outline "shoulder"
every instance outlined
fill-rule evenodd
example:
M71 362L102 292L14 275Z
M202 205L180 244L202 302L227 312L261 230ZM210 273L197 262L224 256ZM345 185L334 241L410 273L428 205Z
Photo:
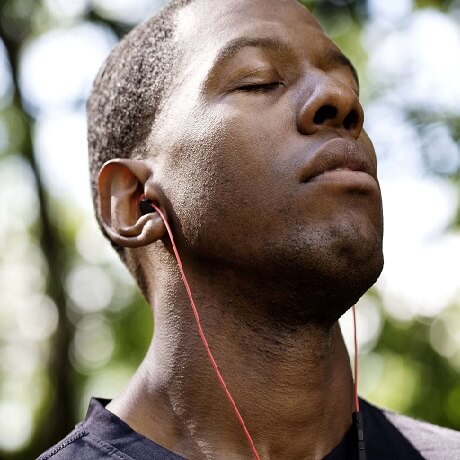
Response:
M460 459L460 432L438 426L419 420L415 419L384 409L382 411L385 416L411 443L427 460Z
M366 443L373 451L387 454L375 458L410 459L439 460L460 460L460 432L438 426L384 409L375 406L365 400L361 400L365 423Z
M91 434L80 425L62 440L41 455L37 460L107 460L111 459L126 460L132 460L130 456L125 455L111 445L96 437Z
M85 420L81 423L66 437L39 457L38 460L129 460L135 459L152 460L183 460L183 458L166 449L131 429L127 424L105 408L108 401L93 398L90 402Z

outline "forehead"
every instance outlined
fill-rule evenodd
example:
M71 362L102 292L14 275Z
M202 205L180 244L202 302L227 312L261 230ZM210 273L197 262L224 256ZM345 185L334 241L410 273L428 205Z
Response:
M328 47L336 47L325 35L316 19L301 5L295 0L195 0L178 13L176 35L180 47L184 52L185 61L189 60L195 64L199 62L202 68L206 67L206 63L211 62L216 55L225 45L242 37L253 38L259 37L272 38L278 38L297 47L302 43L310 50L324 49Z
M181 10L179 14L179 24L183 31L187 33L194 31L197 36L201 32L205 35L219 33L219 35L230 34L237 29L258 26L258 23L269 22L278 26L283 24L288 28L296 27L302 22L321 30L319 23L306 9L295 0L195 0ZM192 30L187 30L189 24Z

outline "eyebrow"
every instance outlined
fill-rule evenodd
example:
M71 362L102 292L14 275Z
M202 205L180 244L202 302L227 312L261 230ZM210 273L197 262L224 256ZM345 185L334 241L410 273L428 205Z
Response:
M227 43L219 52L214 62L213 67L234 56L240 50L247 47L256 47L270 50L289 54L293 54L291 48L285 43L276 39L268 37L252 38L254 37L239 37Z
M227 43L218 53L210 69L215 69L218 65L222 65L226 61L237 54L242 49L248 47L256 47L277 52L281 54L293 55L293 47L282 41L269 37L239 37ZM359 86L359 79L357 70L346 56L338 50L332 49L327 52L326 61L329 64L348 67Z

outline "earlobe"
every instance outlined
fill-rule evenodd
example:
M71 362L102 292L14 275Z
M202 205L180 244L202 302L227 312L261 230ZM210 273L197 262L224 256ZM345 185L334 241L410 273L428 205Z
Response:
M147 214L142 214L139 208L139 198L143 194L149 179L152 175L150 168L143 160L116 159L105 163L101 169L98 177L99 207L100 219L105 231L111 240L118 245L124 247L136 248L146 246L162 238L166 230L163 222L158 213L154 212ZM160 202L153 186L149 185L148 190L150 200Z

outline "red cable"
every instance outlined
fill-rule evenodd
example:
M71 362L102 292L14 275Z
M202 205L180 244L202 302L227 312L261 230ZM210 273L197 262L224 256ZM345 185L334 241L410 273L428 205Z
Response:
M188 295L202 342L207 352L210 361L215 371L217 377L224 390L227 398L231 404L235 413L237 419L243 430L245 436L251 447L253 456L257 460L261 460L252 438L239 411L233 398L221 374L211 351L203 330L201 324L199 314L194 301L190 287L183 269L182 262L175 244L171 229L162 212L153 202L152 204L153 208L158 212L164 223L170 238L174 253L178 264L182 279Z
M357 332L356 317L355 304L352 308L353 316L354 338L354 391L355 411L359 413L358 385L358 355Z

